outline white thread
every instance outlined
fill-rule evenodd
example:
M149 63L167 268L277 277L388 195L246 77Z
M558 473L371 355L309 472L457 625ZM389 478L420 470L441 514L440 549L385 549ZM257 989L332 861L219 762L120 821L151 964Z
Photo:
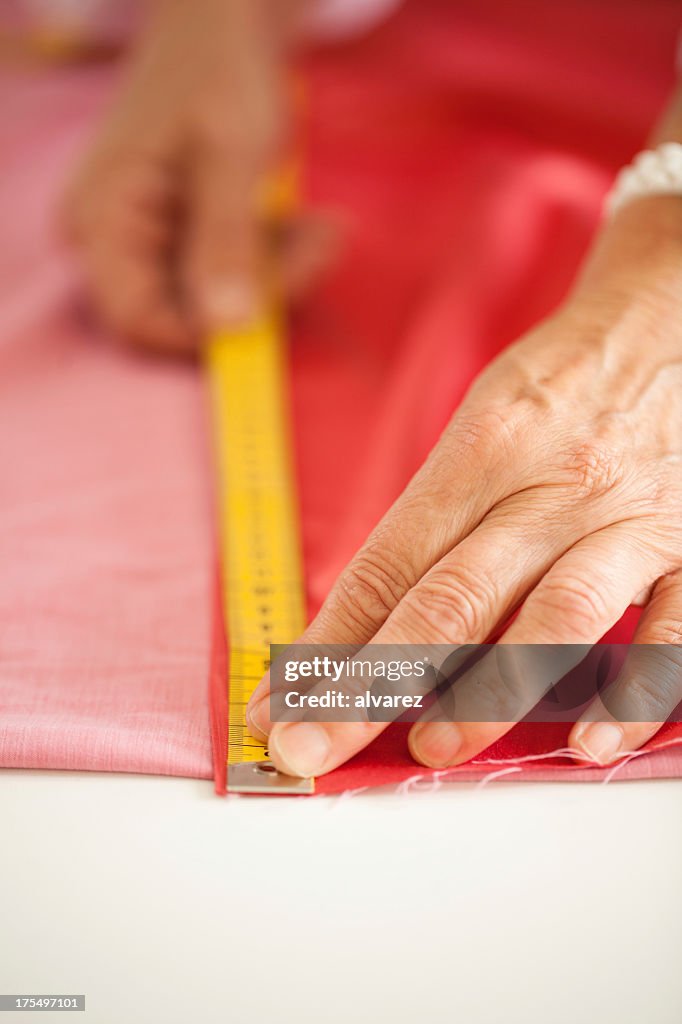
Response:
M651 753L671 747L682 745L682 738L676 738L671 740L661 743L653 747L646 749L627 752L610 770L602 781L602 785L609 783L620 769L633 760Z
M509 774L522 772L522 768L518 766L512 766L507 768L498 770L487 774L478 782L475 788L477 789L481 789L485 787L490 783Z
M337 795L336 799L329 805L331 810L338 809L339 805L358 795L368 791L371 788L366 786L343 791Z
M499 771L494 771L485 775L477 784L475 788L481 788L491 782L506 775L523 771L519 766L525 763L547 761L553 758L569 758L573 760L577 757L581 760L590 762L592 768L605 769L594 756L576 748L564 747L542 753L526 755L515 758L498 759L492 758L471 760L470 764L475 766L492 765L502 766ZM458 768L462 765L435 772L431 776L420 774L409 777L396 787L396 794L402 795L418 790L433 792L441 788L444 780L451 778L456 781ZM682 737L659 743L646 749L626 752L615 766L609 770L601 784L608 784L620 769L632 760L668 748L682 745ZM584 765L572 764L567 769L575 771L584 770Z
M577 756L582 760L590 761L596 766L600 766L596 758L592 755L572 747L563 747L558 749L538 754L521 756L516 758L472 760L471 764L475 765L500 764L498 765L515 764L520 764L530 762L548 760L552 758L569 758L574 760ZM580 768L577 764L575 767Z
M396 790L396 795L405 795L412 791L416 790L435 791L441 788L440 776L443 772L436 772L431 776L419 774L410 777L399 784ZM426 785L420 785L425 781Z

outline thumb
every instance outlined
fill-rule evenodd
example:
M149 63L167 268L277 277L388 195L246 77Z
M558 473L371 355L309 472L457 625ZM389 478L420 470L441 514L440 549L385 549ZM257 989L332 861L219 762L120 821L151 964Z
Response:
M245 143L227 145L213 141L208 145L200 145L195 154L189 197L186 286L199 328L205 331L241 324L253 318L258 308L262 255L261 222L258 207L258 191L268 163L263 146L257 151Z

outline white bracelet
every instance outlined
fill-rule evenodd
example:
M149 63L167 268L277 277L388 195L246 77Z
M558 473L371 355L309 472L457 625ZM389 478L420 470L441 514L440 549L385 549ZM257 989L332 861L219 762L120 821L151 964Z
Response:
M606 199L605 207L607 214L612 215L624 205L636 198L655 195L682 195L682 144L675 142L669 142L661 145L654 150L647 150L640 153L631 164L620 171L613 187Z

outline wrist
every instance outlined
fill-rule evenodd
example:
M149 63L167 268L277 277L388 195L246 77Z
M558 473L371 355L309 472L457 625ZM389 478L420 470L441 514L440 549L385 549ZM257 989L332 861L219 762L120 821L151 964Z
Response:
M567 303L570 308L600 310L603 317L631 325L634 332L658 338L661 344L672 345L682 352L682 196L665 195L636 199L624 206L603 225Z

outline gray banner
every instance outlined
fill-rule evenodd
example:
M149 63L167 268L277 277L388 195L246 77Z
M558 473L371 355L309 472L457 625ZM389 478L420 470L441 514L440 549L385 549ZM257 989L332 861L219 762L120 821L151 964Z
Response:
M85 1010L85 998L84 994L68 995L18 994L0 994L0 1011L29 1012L45 1011L50 1012L69 1012Z
M364 722L418 721L489 722L574 722L588 710L592 721L646 722L682 721L682 646L664 644L530 645L515 644L445 645L391 645L370 643L364 646L301 644L272 647L270 713L271 721Z

